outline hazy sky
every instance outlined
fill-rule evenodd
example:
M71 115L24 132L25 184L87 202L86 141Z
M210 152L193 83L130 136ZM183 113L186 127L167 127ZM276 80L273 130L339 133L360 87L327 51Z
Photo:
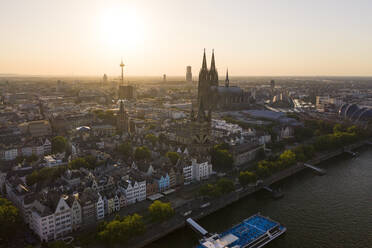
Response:
M230 0L131 0L107 0L101 1L85 0L0 0L0 73L55 75L102 75L117 76L120 72L119 64L122 56L126 65L125 70L126 75L184 75L186 65L192 65L194 77L198 74L201 64L203 48L206 48L208 60L214 47L219 74L223 76L228 66L230 75L372 75L372 0L366 0Z

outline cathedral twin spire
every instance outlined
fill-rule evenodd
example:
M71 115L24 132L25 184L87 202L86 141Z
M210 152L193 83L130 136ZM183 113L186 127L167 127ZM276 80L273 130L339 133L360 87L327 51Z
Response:
M209 81L210 85L213 86L218 86L218 75L217 70L215 65L215 61L214 50L212 50L211 66L209 71L207 67L205 48L204 50L202 66L199 76L199 81Z

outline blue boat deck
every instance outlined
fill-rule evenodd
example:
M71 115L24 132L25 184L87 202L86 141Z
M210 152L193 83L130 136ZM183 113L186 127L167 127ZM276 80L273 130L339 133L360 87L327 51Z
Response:
M265 217L258 214L254 215L235 226L224 232L219 235L221 239L222 238L227 235L232 234L238 238L238 239L231 243L227 247L235 247L233 246L243 247L255 241L270 230L276 227L281 228L280 224ZM206 248L202 245L199 245L198 248Z

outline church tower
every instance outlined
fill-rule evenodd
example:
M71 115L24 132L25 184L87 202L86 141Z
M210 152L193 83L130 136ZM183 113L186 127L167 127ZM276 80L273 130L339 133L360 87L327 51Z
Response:
M117 116L117 129L121 132L128 132L129 126L129 120L128 115L124 109L124 106L123 101L120 101L120 107L119 112Z
M212 54L211 65L209 72L209 76L210 86L218 86L218 74L216 69L215 62L214 50L212 50Z
M202 67L199 73L198 94L198 104L199 106L201 102L201 98L203 98L203 104L206 110L213 109L214 107L214 103L216 99L214 97L214 92L218 90L217 88L218 86L218 75L217 70L215 64L215 60L214 51L212 52L211 67L208 71L206 59L205 48L204 50L202 66Z
M211 132L211 110L208 110L208 116L206 113L204 106L204 98L201 98L197 113L195 118L191 119L190 126L191 141L190 146L190 150L198 154L207 154L212 145Z
M200 104L200 99L202 98L206 99L210 87L208 77L208 71L206 59L205 48L204 51L202 64L202 68L200 70L199 74L198 91L198 104Z

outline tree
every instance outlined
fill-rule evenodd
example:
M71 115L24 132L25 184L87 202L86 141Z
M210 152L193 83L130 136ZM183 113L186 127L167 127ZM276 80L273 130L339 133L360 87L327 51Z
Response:
M130 142L126 142L121 144L118 146L118 152L125 157L128 157L132 155L133 150L132 146Z
M145 137L145 139L152 143L152 145L155 145L158 140L158 136L157 138L154 134L149 133L151 134L147 134Z
M219 180L214 184L205 184L201 186L199 190L199 194L203 196L207 196L213 198L221 196L223 194L229 193L229 192L233 191L235 187L234 186L233 181L223 178Z
M233 181L229 179L223 178L222 178L218 180L216 185L219 191L223 194L225 194L231 192L235 189Z
M296 163L296 156L294 152L290 150L288 150L284 151L280 156L279 159L284 165L284 167L287 167L292 165Z
M17 232L21 227L21 221L19 213L19 211L11 202L4 198L0 198L0 240L4 240L4 241L8 242L14 237Z
M59 177L65 172L67 168L64 166L57 166L59 167L55 167L49 168L50 167L45 167L41 169L33 171L32 173L26 176L26 181L27 185L32 185L36 183L52 182L53 181Z
M238 177L240 184L244 186L250 183L256 182L257 180L257 176L254 172L248 171L242 171L241 173L240 171L239 178Z
M88 165L88 168L93 169L97 166L99 165L99 164L96 157L91 155L88 155L83 158L87 163Z
M79 157L79 158L74 159L69 162L68 167L71 169L78 169L82 167L87 168L89 168L89 163L84 159L86 158L83 158Z
M344 130L344 129L341 124L335 124L333 128L333 133L343 132Z
M150 159L151 157L151 151L145 146L139 146L141 147L137 147L134 154L135 159L137 160Z
M105 224L101 231L98 233L98 237L100 241L101 241L105 244L110 244L112 245L118 243L124 243L128 241L132 237L141 234L145 231L145 226L142 216L136 214L127 216L122 220L114 220L110 222Z
M314 134L314 130L308 127L298 127L294 129L294 134L296 141L300 142L308 139L312 138Z
M216 185L210 184L206 184L202 185L199 189L199 194L203 196L216 197L220 195L220 192L218 192L215 186Z
M349 127L348 126L347 131L349 133L358 133L358 128L354 125Z
M60 153L65 151L67 146L67 141L64 137L60 136L55 136L52 140L52 153Z
M34 154L33 154L30 156L26 157L26 162L31 163L38 160L38 156Z
M163 133L162 132L159 136L159 141L165 143L163 142L167 142L167 138L165 134Z
M150 213L151 217L153 221L163 221L173 216L174 214L174 209L172 208L170 203L165 203L158 200L156 200L150 205L148 209Z
M173 165L175 165L179 159L180 157L178 153L176 152L167 152L166 155L166 157L170 160Z
M219 147L215 147L212 149L211 156L211 161L213 165L214 169L215 169L218 171L227 171L232 169L233 163L233 159L232 155L228 150L224 149L219 149Z
M271 171L269 167L270 166L270 162L266 161L267 160L263 160L258 162L256 171L257 175L261 178L265 178L271 175Z

